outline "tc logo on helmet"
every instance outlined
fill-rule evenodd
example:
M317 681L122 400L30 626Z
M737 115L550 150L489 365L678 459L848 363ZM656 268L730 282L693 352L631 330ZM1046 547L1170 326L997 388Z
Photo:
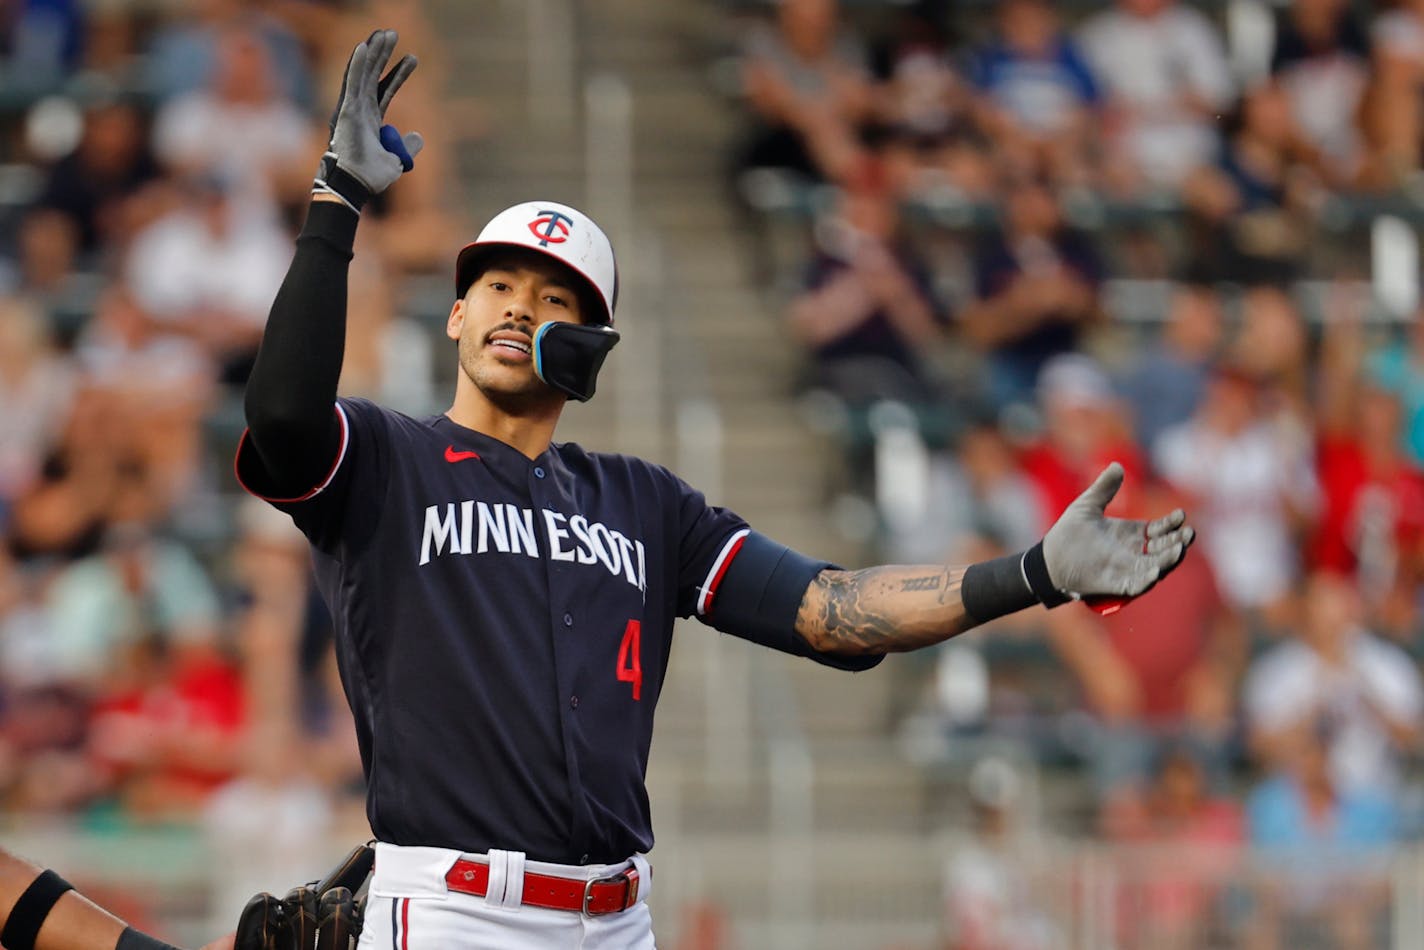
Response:
M553 210L539 210L539 217L528 223L528 228L535 237L539 239L540 246L545 246L564 243L568 237L573 219L563 213Z

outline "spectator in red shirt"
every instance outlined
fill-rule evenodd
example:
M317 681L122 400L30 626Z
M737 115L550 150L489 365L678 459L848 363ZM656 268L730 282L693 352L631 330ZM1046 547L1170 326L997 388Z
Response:
M1189 748L1214 778L1225 772L1226 740L1231 727L1235 692L1247 655L1245 629L1219 593L1209 564L1199 557L1155 586L1151 597L1137 599L1106 617L1079 608L1050 612L1047 622L1052 644L1078 679L1096 724L1088 749L1095 780L1111 806L1137 798L1155 760L1169 744ZM1141 511L1181 504L1169 489L1158 483L1142 493Z
M1044 620L1052 646L1078 678L1096 726L1088 750L1097 784L1103 793L1132 794L1145 776L1162 740L1191 740L1212 766L1222 766L1222 742L1230 721L1232 688L1242 663L1242 633L1218 591L1209 564L1202 558L1162 582L1152 594L1105 618L1080 608L1048 612ZM1132 438L1129 423L1101 367L1082 353L1057 357L1045 367L1038 387L1045 436L1022 455L1022 467L1041 494L1043 515L1051 521L1114 459L1125 466L1129 477L1109 510L1120 515L1170 509L1180 504L1163 485L1147 492L1146 468Z
M1310 545L1311 563L1321 568L1355 574L1371 613L1391 631L1409 631L1414 612L1410 592L1424 576L1424 474L1404 457L1397 438L1402 411L1396 394L1368 383L1359 389L1353 425L1344 430L1322 426L1317 449L1318 474L1324 497L1323 517Z
M1372 628L1389 636L1409 636L1415 628L1416 610L1414 592L1424 578L1424 471L1409 457L1399 437L1404 413L1399 394L1360 369L1363 346L1358 320L1351 311L1328 324L1321 362L1316 461L1322 496L1322 515L1306 551L1312 567L1355 577Z
M1129 423L1106 374L1094 359L1074 352L1054 358L1045 365L1036 390L1043 419L1043 438L1023 453L1021 465L1042 494L1045 530L1110 461L1119 461L1124 467L1128 477L1108 512L1115 515L1136 505L1136 493L1143 484L1144 463L1134 444Z
M112 776L121 806L133 817L146 818L194 814L212 791L232 777L237 770L245 715L242 680L236 668L210 643L171 644L156 634L133 645L116 673L107 696L96 704L91 724L90 749L95 765Z

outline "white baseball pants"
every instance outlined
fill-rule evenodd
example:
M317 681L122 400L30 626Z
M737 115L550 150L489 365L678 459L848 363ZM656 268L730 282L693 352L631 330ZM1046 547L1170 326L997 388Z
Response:
M403 847L377 842L376 858L358 950L607 950L654 950L655 945L646 897L652 890L649 864L641 854L621 864L576 866L527 861L522 852L492 851L485 855L464 854L456 850L425 847ZM623 911L595 917L576 912L522 905L519 900L524 871L590 881L616 874L631 866L638 868L640 883L638 902ZM480 897L447 889L445 876L460 858L490 863L488 896Z

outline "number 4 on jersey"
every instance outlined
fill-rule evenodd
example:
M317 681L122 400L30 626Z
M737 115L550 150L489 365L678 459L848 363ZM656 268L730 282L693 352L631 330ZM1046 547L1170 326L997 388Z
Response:
M642 673L640 657L640 643L641 625L639 620L633 619L628 621L619 650L617 662L616 677L618 681L632 683L632 697L635 702L640 700Z

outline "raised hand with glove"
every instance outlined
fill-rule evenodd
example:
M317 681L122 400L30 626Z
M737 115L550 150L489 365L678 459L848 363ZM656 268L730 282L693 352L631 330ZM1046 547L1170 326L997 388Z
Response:
M423 147L423 139L417 131L402 135L392 126L384 124L385 114L394 96L419 63L413 55L406 54L382 77L399 37L394 30L378 30L356 46L348 62L338 101L330 121L330 140L314 182L313 193L332 195L358 213L370 197L383 191L414 166L414 158Z

